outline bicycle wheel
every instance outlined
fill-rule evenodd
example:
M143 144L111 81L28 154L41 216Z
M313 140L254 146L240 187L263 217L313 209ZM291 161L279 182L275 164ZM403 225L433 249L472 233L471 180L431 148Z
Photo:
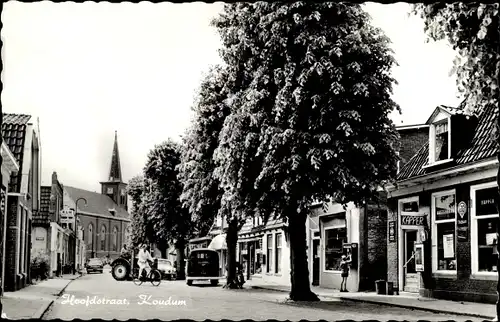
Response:
M134 284L140 286L143 282L143 280L137 277L134 277L133 282Z
M151 282L153 286L159 286L161 282L161 273L159 271L155 270L151 270L149 277Z

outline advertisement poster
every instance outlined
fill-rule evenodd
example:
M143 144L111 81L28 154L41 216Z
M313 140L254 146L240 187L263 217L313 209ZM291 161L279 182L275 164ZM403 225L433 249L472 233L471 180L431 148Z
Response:
M454 258L454 235L452 234L446 234L448 235L443 235L443 242L444 258Z
M415 245L415 259L416 271L420 272L423 271L424 271L423 252L423 246L422 244L419 244Z

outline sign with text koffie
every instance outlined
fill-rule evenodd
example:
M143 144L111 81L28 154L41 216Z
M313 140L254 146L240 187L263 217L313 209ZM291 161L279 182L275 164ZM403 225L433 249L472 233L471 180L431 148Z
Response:
M457 223L457 239L461 241L467 241L468 239L469 220L468 219L468 208L466 202L462 201L458 204L457 209L458 214Z

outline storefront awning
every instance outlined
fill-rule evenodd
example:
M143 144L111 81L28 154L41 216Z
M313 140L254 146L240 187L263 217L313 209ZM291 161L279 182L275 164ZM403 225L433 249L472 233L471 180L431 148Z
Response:
M214 237L208 247L209 249L218 250L227 249L226 236L225 234L221 234Z

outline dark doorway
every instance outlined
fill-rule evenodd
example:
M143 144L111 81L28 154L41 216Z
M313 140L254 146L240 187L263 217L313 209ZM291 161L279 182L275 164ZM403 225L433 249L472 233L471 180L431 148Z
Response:
M320 250L319 252L320 244L320 240L318 239L314 239L313 242L313 273L312 284L313 286L317 286L319 285L320 265Z

